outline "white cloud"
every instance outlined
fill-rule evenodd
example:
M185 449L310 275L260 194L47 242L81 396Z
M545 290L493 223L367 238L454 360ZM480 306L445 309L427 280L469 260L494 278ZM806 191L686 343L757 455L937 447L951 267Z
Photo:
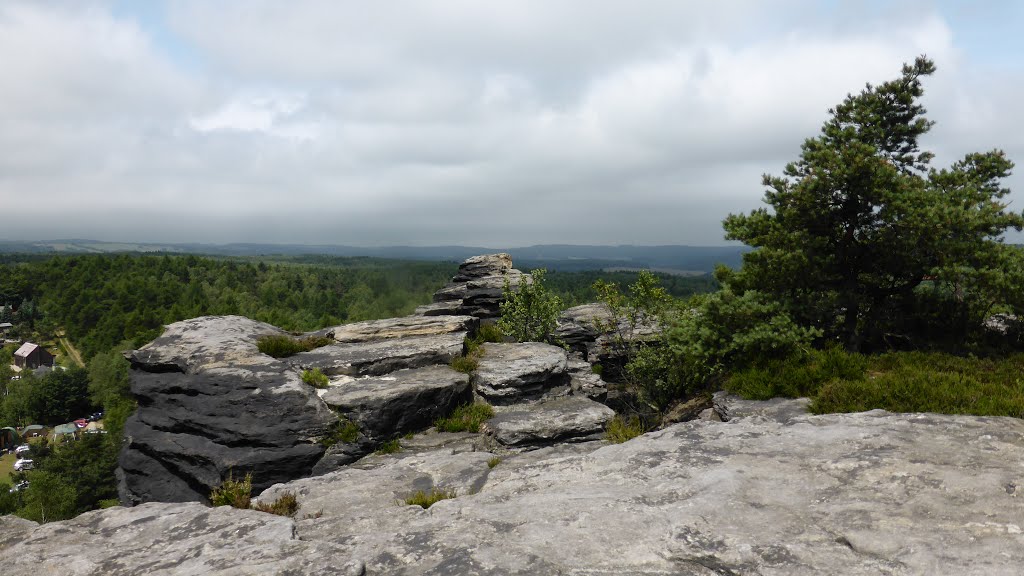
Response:
M957 42L956 22L919 3L870 13L841 3L838 12L808 1L697 3L653 0L639 4L535 0L501 3L461 1L387 2L217 2L187 0L166 4L168 35L187 45L194 58L185 68L163 39L125 15L115 16L106 4L8 2L0 6L0 123L0 202L28 193L49 199L44 209L0 232L1 236L75 236L163 240L515 245L542 242L717 244L725 214L759 206L761 172L779 172L845 94L897 75L900 64L923 52L937 59L939 73L927 82L926 102L939 124L927 141L945 163L970 150L998 146L1024 160L1015 96L1024 83L1021 70L984 75Z

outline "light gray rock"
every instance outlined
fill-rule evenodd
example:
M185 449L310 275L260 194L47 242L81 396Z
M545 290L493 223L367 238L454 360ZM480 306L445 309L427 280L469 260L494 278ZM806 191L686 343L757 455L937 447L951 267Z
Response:
M414 315L403 317L361 322L337 326L324 332L339 343L358 343L416 336L430 336L457 333L475 332L479 324L479 320L471 316L455 316L451 315L437 316Z
M586 349L586 344L592 342L608 328L615 325L614 318L607 306L601 303L589 303L570 308L562 312L559 316L553 336L572 348L582 351Z
M343 416L357 423L362 431L376 441L383 441L411 432L426 429L437 419L447 415L457 406L471 400L469 376L445 366L432 366L416 369L399 370L382 376L359 379L328 389L321 398L326 404Z
M570 378L570 387L573 395L582 396L600 402L606 401L608 394L607 383L594 370L593 366L588 362L573 358L569 358L567 368Z
M174 504L151 504L131 510L112 509L93 512L73 520L20 530L18 543L0 547L0 560L5 576L60 574L249 574L260 568L265 573L320 574L322 565L364 567L367 574L434 574L819 575L1017 575L1024 564L1024 501L1019 494L1024 482L1024 421L1012 418L872 413L801 416L781 421L754 415L723 422L691 421L597 450L566 451L562 446L505 458L491 469L487 452L397 454L371 469L349 468L272 487L260 499L271 500L287 490L296 493L301 506L291 533L289 520L226 509L195 520ZM426 510L401 503L412 492L438 487L453 488L458 497L441 501Z
M277 327L240 316L205 316L173 323L167 326L161 336L139 349L124 354L133 367L150 372L188 372L200 366L207 368L222 366L231 367L252 364L265 364L257 348L257 341L263 336L288 334Z
M318 368L328 375L345 375L352 376L381 375L402 369L449 363L463 352L465 331L425 336L414 336L365 342L333 344L287 357L287 361L298 369L309 369Z
M146 504L132 508L114 508L86 513L72 520L40 526L0 546L0 561L5 576L56 574L63 576L207 575L260 576L268 574L343 575L357 576L365 574L365 565L346 557L343 548L323 541L298 540L293 519L247 510L237 510L229 507L209 508L196 503L184 504ZM6 533L13 523L8 517L0 517L0 532Z
M777 398L766 401L758 401L746 400L723 391L713 394L712 406L721 421L728 421L743 418L752 418L787 423L805 416L810 401L806 398L795 399Z
M458 315L461 304L461 300L453 300L451 301L434 302L429 304L418 306L414 311L414 315L430 316L453 315Z
M490 276L499 276L511 270L512 268L512 257L508 252L475 256L467 259L460 264L456 275L452 279L453 282L463 282L472 279Z
M567 357L564 349L543 343L530 342L528 343L484 343L481 348L483 353L472 376L472 382L475 391L489 402L496 404L510 404L526 399L539 399L547 389L567 384Z
M535 447L548 445L558 442L568 442L590 440L603 436L607 423L615 416L615 412L606 406L583 397L567 397L517 407L501 412L481 426L481 430L487 438L504 447Z

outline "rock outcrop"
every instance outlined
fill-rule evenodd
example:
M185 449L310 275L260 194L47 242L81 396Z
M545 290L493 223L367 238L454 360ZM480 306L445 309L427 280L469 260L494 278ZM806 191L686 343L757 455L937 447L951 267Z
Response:
M567 384L567 358L565 350L559 347L542 343L531 342L527 343L488 343L481 345L482 353L472 377L475 392L492 404L505 405L540 398L553 387Z
M427 315L441 314L450 311L483 319L499 317L500 312L499 307L503 299L503 292L506 282L513 289L518 289L521 282L530 282L530 277L513 268L511 255L504 253L473 257L463 262L449 284L437 291L433 296L434 306L421 308L419 313Z
M583 397L563 397L541 402L519 406L509 410L502 411L483 425L482 433L500 448L527 448L551 445L557 442L576 442L590 440L599 440L603 437L606 426L616 413L606 406Z
M239 476L251 472L255 489L260 490L272 484L308 475L325 451L316 441L337 419L289 365L259 352L256 343L259 337L283 333L275 327L240 317L203 317L170 325L161 337L129 355L131 389L138 402L138 410L125 424L126 442L120 458L120 489L122 502L135 503L155 500L173 502L202 500L231 472Z
M296 480L270 488L260 498L266 502L290 491L302 505L294 520L232 509L209 509L196 504L154 504L90 512L72 520L37 527L13 517L0 518L0 560L5 576L105 574L517 574L868 575L887 574L1012 575L1024 564L1023 498L1024 424L1021 419L872 412L815 416L803 413L801 402L746 403L723 397L716 403L732 416L728 422L689 421L614 446L592 442L505 456L496 466L488 452L455 451L445 448L375 457L373 466L352 466L321 476ZM427 509L403 504L413 491L448 489L456 495Z

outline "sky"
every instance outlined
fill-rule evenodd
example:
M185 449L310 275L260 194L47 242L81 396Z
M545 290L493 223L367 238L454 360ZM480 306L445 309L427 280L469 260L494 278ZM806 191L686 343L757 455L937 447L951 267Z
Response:
M925 84L924 103L936 125L922 142L942 168L970 152L1002 148L1011 159L1024 164L1024 39L1024 3L1014 1L842 0L765 0L592 2L588 0L444 1L253 0L233 1L0 0L0 240L83 238L120 242L288 243L360 245L461 245L511 247L545 243L722 245L722 218L762 206L761 174L779 174L847 94L898 76L901 64L926 53L939 69ZM1024 177L1007 178L1012 209L1024 210Z

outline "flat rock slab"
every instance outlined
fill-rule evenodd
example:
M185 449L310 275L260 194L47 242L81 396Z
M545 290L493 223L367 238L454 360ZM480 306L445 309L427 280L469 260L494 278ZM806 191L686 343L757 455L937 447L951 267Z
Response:
M482 426L482 431L486 437L505 447L534 447L547 445L557 442L567 442L588 440L603 435L607 423L615 416L615 412L606 406L583 397L566 397L528 405L501 412Z
M300 369L318 368L328 375L343 375L354 376L381 375L402 369L449 363L463 352L465 331L427 336L413 336L367 342L343 343L333 344L291 356L286 359L290 364Z
M785 423L754 415L720 423L691 421L582 454L546 449L504 459L491 469L487 452L400 454L372 470L346 469L273 487L260 498L272 499L284 491L296 492L301 507L294 523L298 540L267 538L263 549L249 548L253 525L229 522L208 531L209 518L193 526L142 531L125 518L105 529L107 517L126 518L122 509L103 510L29 530L16 526L17 543L0 545L0 563L8 574L71 574L102 573L97 567L116 566L110 573L185 573L248 573L249 566L288 550L288 561L311 563L290 573L317 574L319 560L363 563L367 574L530 574L853 575L1017 575L1024 564L1024 501L1019 494L1024 482L1024 421L1017 419L874 412L796 417ZM398 503L412 492L440 486L455 489L457 496L424 509ZM148 505L156 522L178 505ZM266 516L267 526L282 520Z
M469 376L445 366L432 366L422 368L401 370L382 376L358 379L330 388L323 394L322 399L325 403L340 414L357 423L361 430L373 438L383 440L427 428L437 419L447 415L457 406L471 400Z
M473 374L472 381L475 391L490 402L497 404L509 404L525 399L535 399L540 397L547 389L565 384L567 377L567 358L565 350L556 346L540 343L486 343L482 345L483 353Z
M170 371L185 372L201 367L222 366L236 366L240 364L263 363L268 357L258 352L257 341L263 336L288 334L284 331L271 325L239 316L205 316L173 323L167 326L161 336L137 350L126 353L126 357L134 368L152 372L166 372Z
M345 558L343 548L322 541L312 542L298 540L293 519L229 507L209 508L196 503L184 504L148 504L130 508L114 508L86 513L72 520L27 529L11 516L0 517L0 532L18 536L0 541L0 562L5 576L35 576L50 574L65 576L208 575L262 576L268 574L337 575L358 576L365 573L365 568L360 562Z
M357 342L365 342L415 336L428 336L461 332L474 332L480 323L476 317L446 315L440 316L412 315L404 317L368 321L342 325L322 331L340 343Z

